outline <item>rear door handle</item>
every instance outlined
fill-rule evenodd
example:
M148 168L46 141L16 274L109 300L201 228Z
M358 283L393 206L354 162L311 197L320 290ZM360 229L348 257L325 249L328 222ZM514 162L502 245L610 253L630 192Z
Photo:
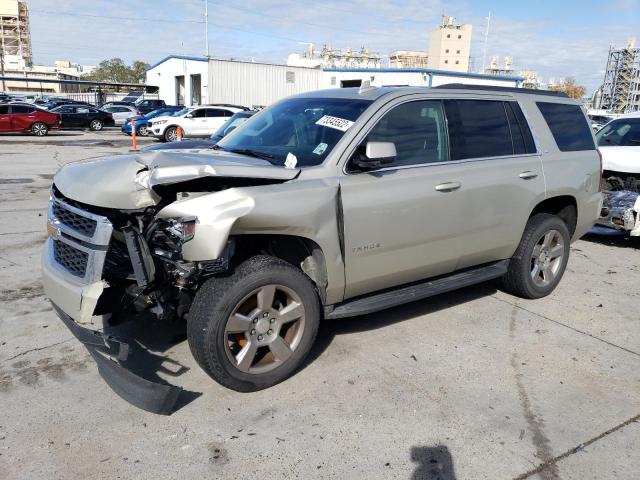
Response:
M456 190L460 188L462 183L458 182L444 182L446 183L439 184L435 186L435 190L441 192L448 192Z
M526 180L535 178L539 175L537 173L530 171L524 171L519 174L519 177Z

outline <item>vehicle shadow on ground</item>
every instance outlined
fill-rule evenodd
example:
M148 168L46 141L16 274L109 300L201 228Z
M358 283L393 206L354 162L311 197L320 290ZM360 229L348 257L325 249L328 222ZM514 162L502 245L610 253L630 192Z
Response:
M632 237L625 233L621 233L614 231L616 233L604 234L588 233L580 239L582 240L607 246L623 248L640 248L640 237Z
M497 280L468 287L392 308L371 314L348 318L332 320L327 320L321 323L317 338L303 368L315 361L329 346L336 335L347 334L383 328L419 316L436 313L441 310L481 298L496 293L498 285Z
M164 377L177 378L189 371L189 367L172 358L171 349L186 340L186 328L184 322L177 322L159 321L153 315L144 313L123 315L119 319L118 324L105 326L104 333L111 335L128 344L130 348L128 358L119 363L125 368L137 375L152 382L165 385L176 386L166 380ZM182 408L201 396L203 392L197 392L182 390L174 407L173 412Z
M410 480L456 480L454 469L453 460L448 448L442 445L438 445L433 447L412 447L411 452L411 461L418 464Z

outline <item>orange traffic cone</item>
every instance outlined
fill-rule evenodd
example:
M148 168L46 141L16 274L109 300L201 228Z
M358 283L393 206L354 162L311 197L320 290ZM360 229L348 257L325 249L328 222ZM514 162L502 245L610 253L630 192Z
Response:
M137 151L137 142L136 135L135 120L131 120L130 123L132 130L132 144L131 151L133 151L133 152Z
M178 126L177 129L177 141L182 141L183 137L183 131L182 127Z

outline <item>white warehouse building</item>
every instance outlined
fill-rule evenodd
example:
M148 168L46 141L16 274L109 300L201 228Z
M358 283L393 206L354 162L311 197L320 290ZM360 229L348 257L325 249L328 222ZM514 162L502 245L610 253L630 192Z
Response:
M399 85L433 87L449 83L458 83L512 87L519 87L523 79L519 77L477 74L425 69L402 69L392 68L370 69L326 69L299 67L273 64L213 59L202 57L171 55L150 67L146 73L146 85L159 87L159 98L171 105L196 105L221 103L242 105L250 107L265 106L288 96L320 89L356 87L367 81L373 86L384 86Z

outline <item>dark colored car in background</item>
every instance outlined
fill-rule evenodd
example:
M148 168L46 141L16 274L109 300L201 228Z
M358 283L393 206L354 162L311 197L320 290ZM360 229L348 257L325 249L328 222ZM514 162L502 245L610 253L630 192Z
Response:
M152 111L142 116L132 117L126 120L121 129L124 134L131 135L132 131L131 120L135 120L136 134L144 136L147 135L147 128L149 120L157 116L166 115L170 115L183 109L185 107L179 106L166 106Z
M250 111L242 111L234 114L213 134L207 139L183 140L184 141L165 143L146 146L141 150L145 151L165 150L180 149L187 149L208 148L213 146L228 134L244 123L248 119L258 112Z
M155 110L166 107L166 103L162 100L152 99L140 99L133 104L143 115Z
M60 127L60 115L37 107L30 104L2 104L0 107L0 132L30 132L34 135L39 136L44 136L52 129L56 129Z
M88 128L94 131L100 131L106 126L115 126L113 117L110 113L85 105L70 104L72 105L64 105L57 107L51 111L57 113L61 116L61 127L65 129L70 128Z
M83 101L79 101L71 99L65 99L53 98L55 99L50 99L42 106L48 110L52 110L60 106L65 105L71 104L76 105L81 105L94 106L87 102Z

